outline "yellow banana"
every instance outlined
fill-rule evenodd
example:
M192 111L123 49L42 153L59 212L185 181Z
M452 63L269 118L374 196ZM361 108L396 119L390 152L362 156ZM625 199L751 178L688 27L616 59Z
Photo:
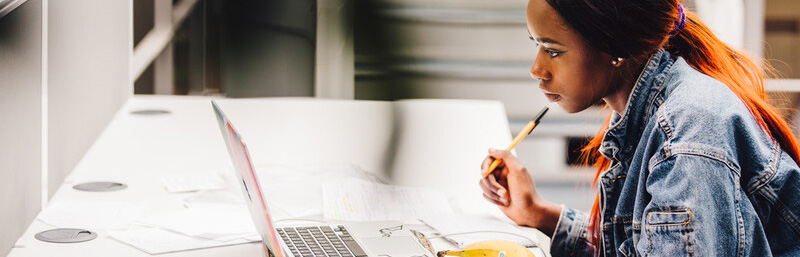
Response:
M494 250L488 249L471 249L473 250L453 251L441 251L436 255L440 257L445 256L473 257L505 257L505 253L501 251Z
M536 257L533 253L523 246L513 242L502 240L487 240L485 241L477 242L466 246L462 251L442 251L436 254L438 256L482 257Z

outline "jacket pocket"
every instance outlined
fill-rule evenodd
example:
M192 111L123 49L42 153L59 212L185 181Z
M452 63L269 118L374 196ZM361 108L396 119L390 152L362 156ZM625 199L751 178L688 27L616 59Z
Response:
M644 256L652 254L660 256L693 256L692 220L691 209L673 209L675 210L652 211L647 214L646 229L646 235L649 243L649 247Z
M618 255L618 256L631 257L638 256L634 246L634 242L632 238L629 238L622 242L622 243L618 249L619 254Z

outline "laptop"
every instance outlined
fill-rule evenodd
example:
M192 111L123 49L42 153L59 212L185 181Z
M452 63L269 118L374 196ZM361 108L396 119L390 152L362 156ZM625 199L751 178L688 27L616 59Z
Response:
M386 256L433 257L432 253L425 248L409 229L405 228L401 222L397 221L326 223L305 224L288 226L276 226L271 217L245 142L226 115L222 111L216 101L212 100L212 105L215 113L225 142L246 200L251 217L269 255L278 257L291 256L336 256L347 257Z

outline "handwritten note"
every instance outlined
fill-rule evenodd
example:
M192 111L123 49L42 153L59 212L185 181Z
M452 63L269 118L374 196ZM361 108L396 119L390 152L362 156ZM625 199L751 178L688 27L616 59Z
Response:
M324 210L325 219L360 221L397 220L409 223L420 224L419 217L441 213L452 213L453 211L445 194L432 189L403 187L383 184L357 179L344 179L324 184L323 188Z

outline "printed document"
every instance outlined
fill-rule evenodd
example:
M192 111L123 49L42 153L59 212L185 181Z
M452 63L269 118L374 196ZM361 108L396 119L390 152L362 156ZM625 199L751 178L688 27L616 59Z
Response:
M382 184L358 179L350 178L327 183L323 186L324 214L325 219L363 221L398 220L406 223L419 224L419 217L435 214L452 213L452 208L446 196L442 193L433 189L404 187Z

